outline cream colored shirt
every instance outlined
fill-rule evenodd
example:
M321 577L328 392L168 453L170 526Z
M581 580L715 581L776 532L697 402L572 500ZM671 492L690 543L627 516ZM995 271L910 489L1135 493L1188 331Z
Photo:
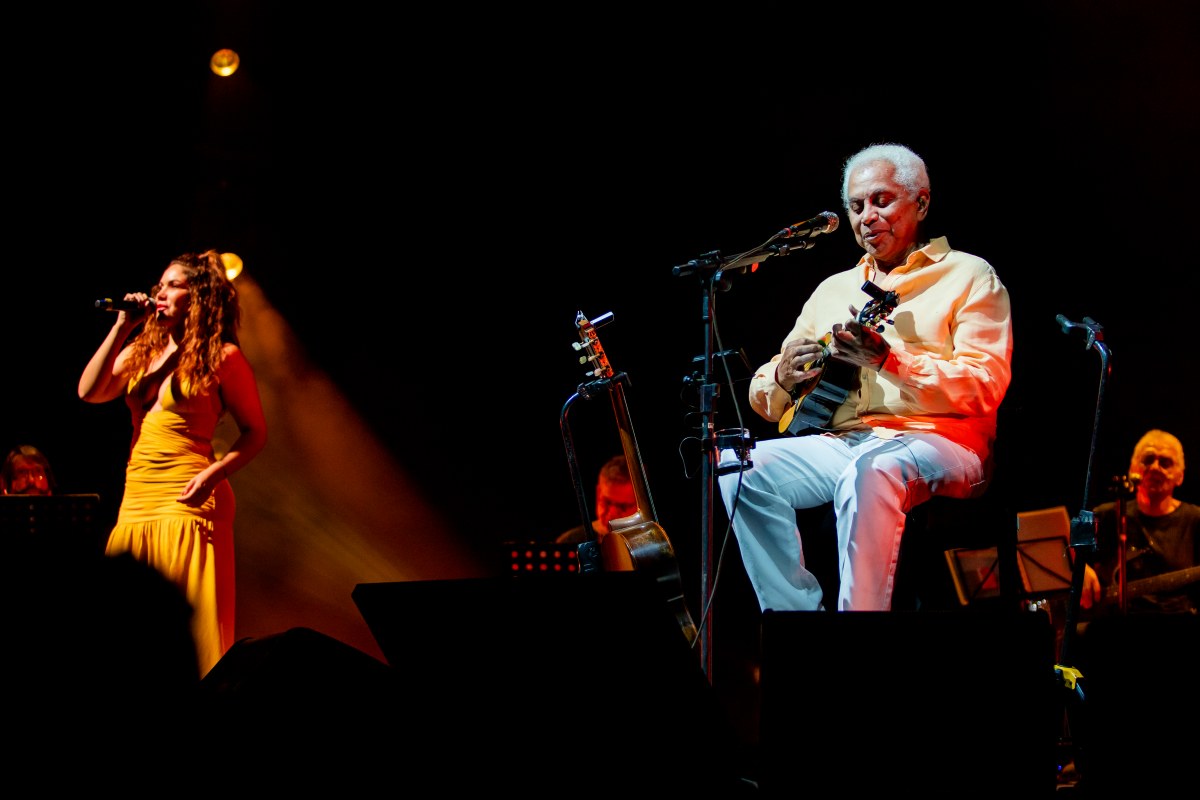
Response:
M860 287L869 279L883 290L897 292L898 304L881 334L892 349L881 370L859 369L859 384L833 414L830 429L871 427L886 435L895 430L934 431L988 458L995 437L997 412L1011 380L1012 328L1008 293L989 263L979 257L951 249L945 236L912 253L905 264L886 274L876 271L874 259L867 254L852 268L822 280L805 304L783 343L802 337L817 340L850 318L849 305L861 310L871 299ZM749 400L756 412L768 420L778 421L792 401L787 392L775 382L775 371L781 352L759 368L750 383Z

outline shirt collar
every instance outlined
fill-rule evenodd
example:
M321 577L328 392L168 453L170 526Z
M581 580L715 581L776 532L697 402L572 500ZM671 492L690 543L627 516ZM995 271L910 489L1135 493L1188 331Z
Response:
M942 260L951 250L946 236L933 239L923 247L912 252L904 264L892 270L893 274L905 273L923 264L936 262ZM863 269L865 275L871 275L877 268L874 257L865 253L857 264Z

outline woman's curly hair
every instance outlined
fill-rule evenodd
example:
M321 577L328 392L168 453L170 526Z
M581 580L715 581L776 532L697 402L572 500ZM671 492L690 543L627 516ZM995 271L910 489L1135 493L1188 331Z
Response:
M218 251L209 250L198 254L188 253L173 258L169 264L182 267L187 277L189 301L179 347L179 358L175 373L182 395L189 396L209 391L215 386L217 372L222 362L224 344L239 344L240 307L236 289L226 275L226 269ZM130 345L131 387L139 381L156 355L168 346L169 327L152 315Z

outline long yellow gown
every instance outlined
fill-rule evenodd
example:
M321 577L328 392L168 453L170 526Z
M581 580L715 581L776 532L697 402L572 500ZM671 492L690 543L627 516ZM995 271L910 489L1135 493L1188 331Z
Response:
M222 411L218 393L178 401L172 389L173 376L169 376L160 397L163 408L143 413L134 403L135 391L126 398L133 413L134 438L127 467L124 492L116 523L107 540L106 555L129 552L138 560L152 566L177 585L193 609L191 627L197 650L199 673L202 677L218 662L234 642L235 600L233 529L235 497L227 481L223 481L200 507L191 507L177 500L187 482L215 459L211 440Z

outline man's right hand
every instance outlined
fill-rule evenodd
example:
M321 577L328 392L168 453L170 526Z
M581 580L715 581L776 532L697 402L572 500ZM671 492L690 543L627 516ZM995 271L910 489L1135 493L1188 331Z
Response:
M1080 599L1080 604L1081 608L1087 609L1097 604L1102 600L1103 594L1102 586L1097 574L1090 565L1085 565L1085 569L1082 592Z
M825 353L825 346L820 342L805 338L800 338L786 343L776 368L775 381L790 394L797 385L802 385L819 377L823 370L823 364L819 363Z

